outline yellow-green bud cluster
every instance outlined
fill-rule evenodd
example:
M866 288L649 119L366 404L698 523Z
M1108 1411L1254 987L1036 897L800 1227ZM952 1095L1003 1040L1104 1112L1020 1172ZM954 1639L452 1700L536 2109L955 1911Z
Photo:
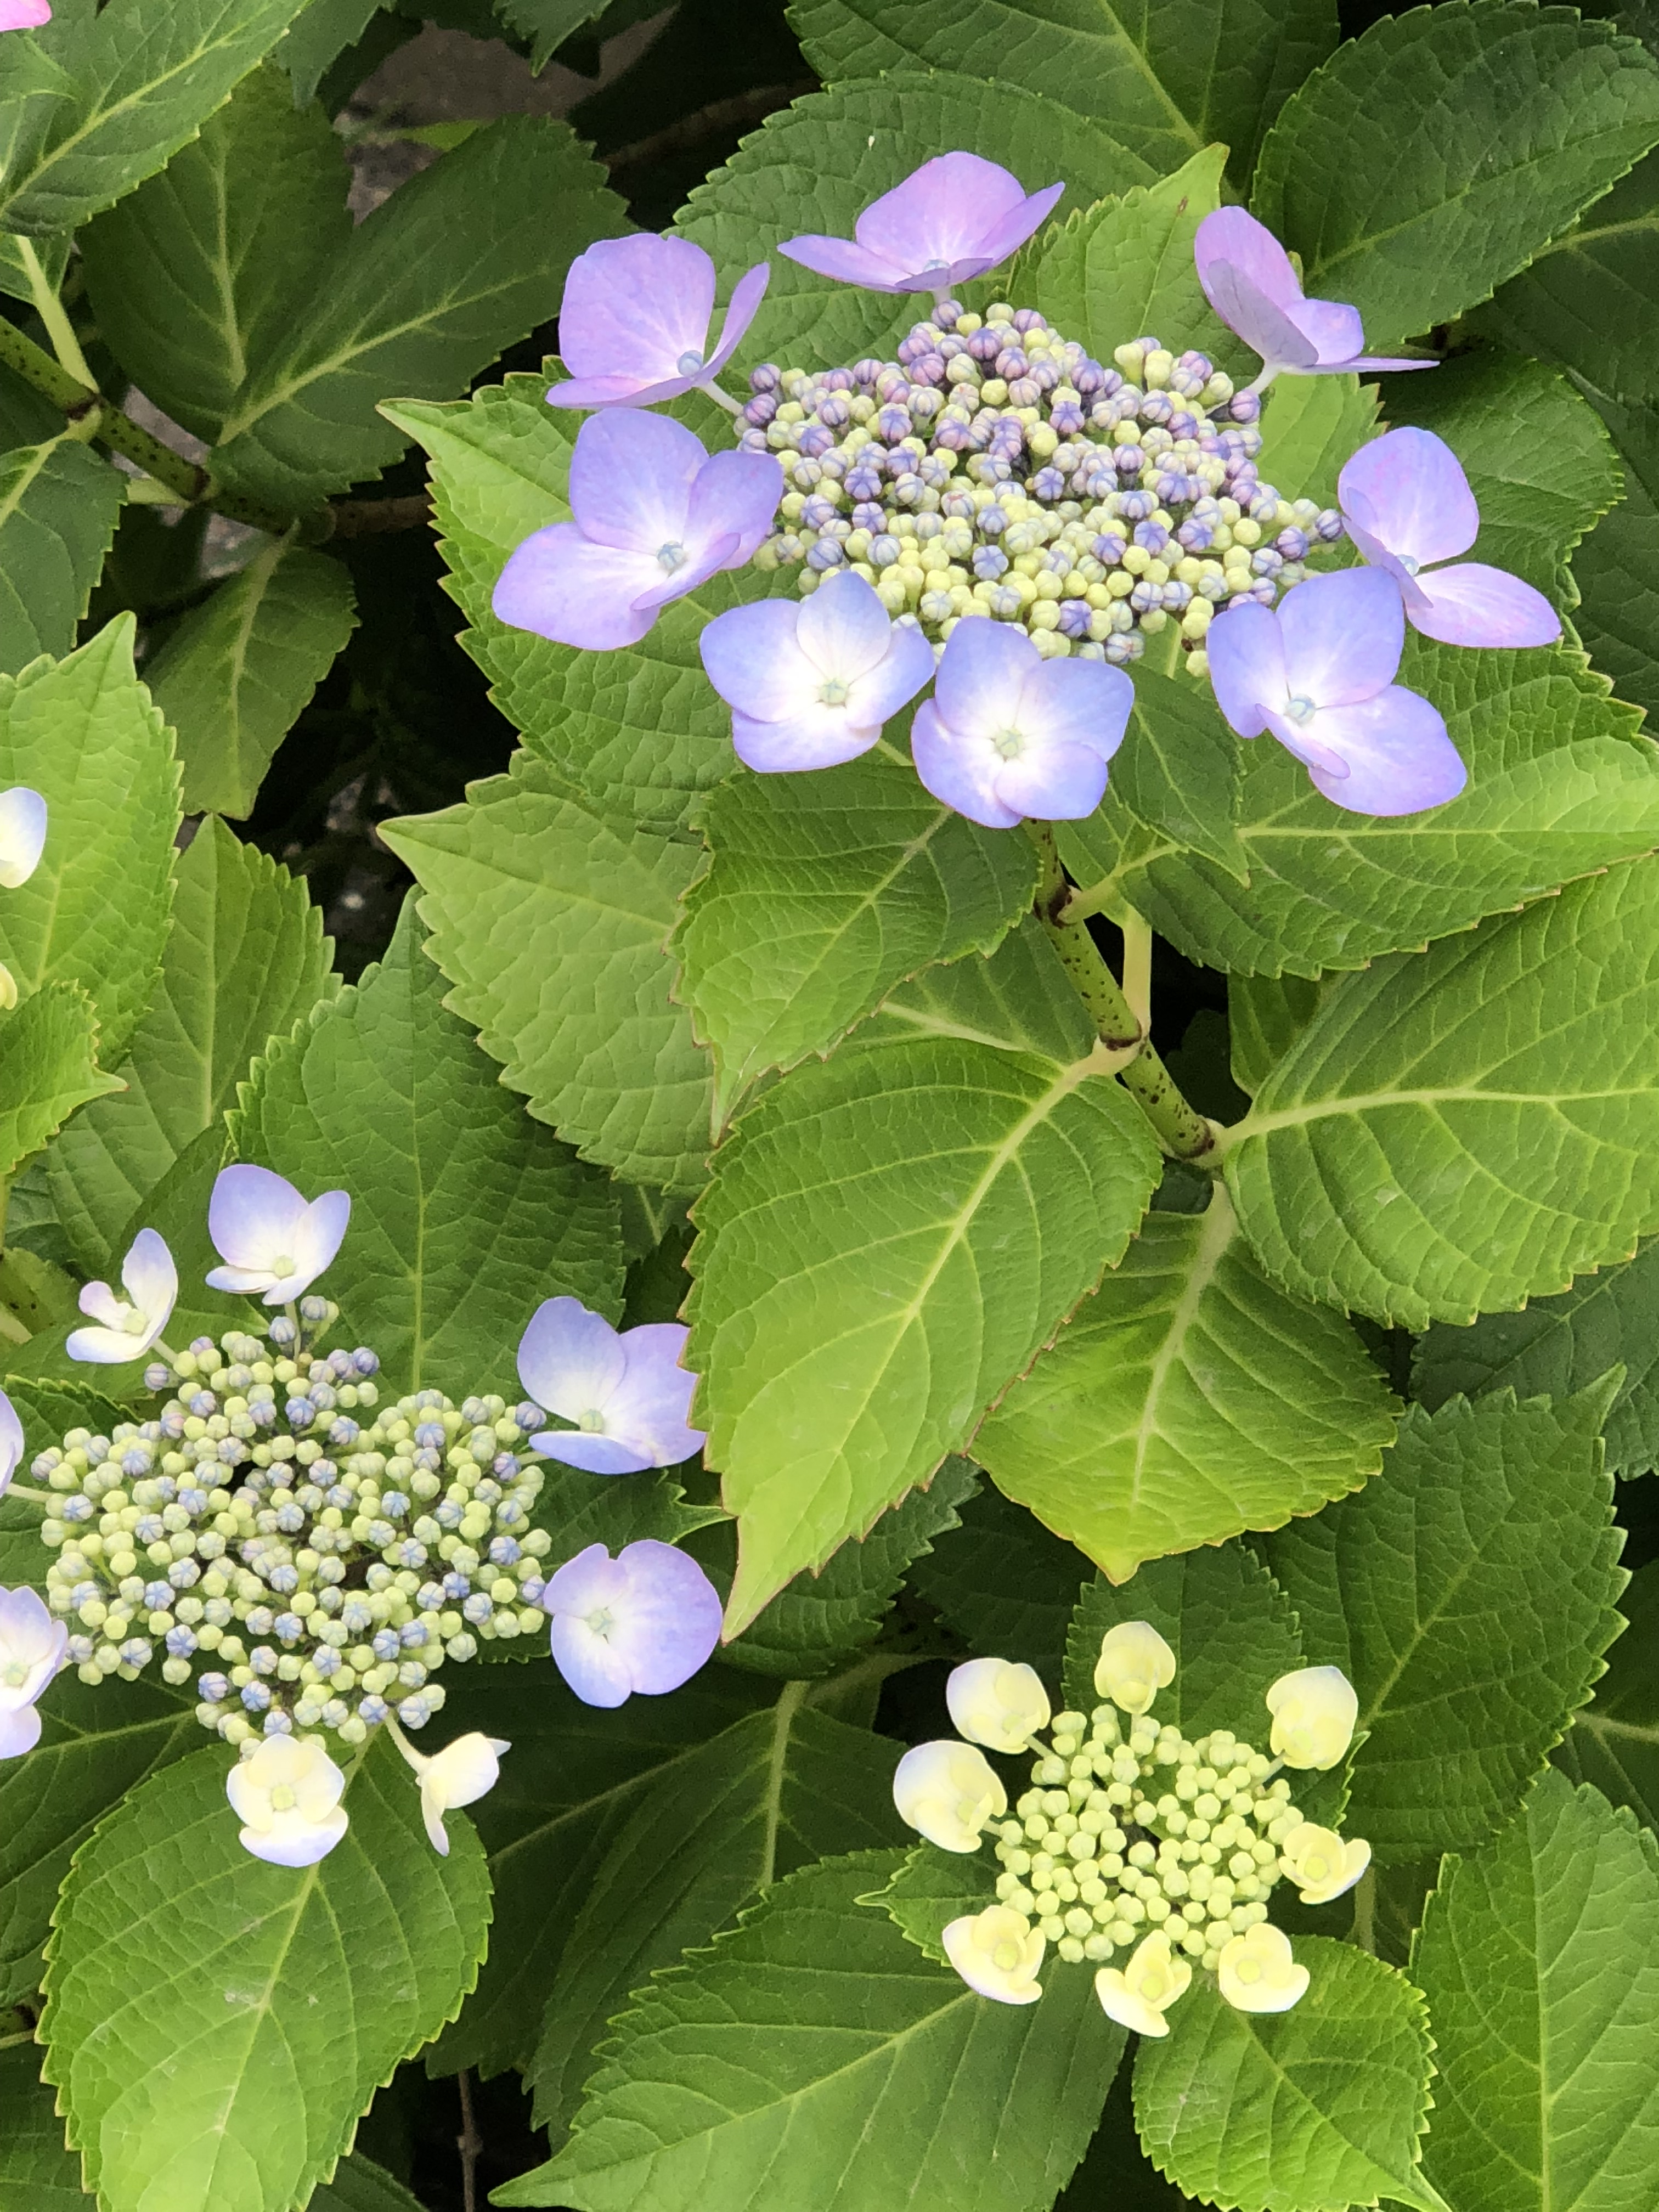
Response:
M151 1419L115 1424L108 1437L78 1428L33 1460L33 1474L59 1497L40 1532L56 1555L47 1572L48 1603L71 1627L67 1656L86 1682L137 1678L157 1659L169 1685L196 1684L198 1719L228 1741L325 1728L354 1745L394 1711L405 1727L420 1728L445 1701L439 1668L474 1656L479 1643L544 1629L540 1565L552 1539L530 1523L543 1474L520 1460L526 1431L501 1397L469 1398L459 1407L433 1389L380 1407L372 1351L313 1353L279 1320L274 1346L240 1332L198 1340L145 1380L170 1392Z
M1192 1960L1212 1970L1226 1942L1267 1918L1267 1898L1280 1877L1279 1845L1304 1819L1267 1757L1224 1730L1192 1741L1146 1717L1124 1722L1114 1706L1103 1704L1090 1715L1062 1711L1052 1723L1051 1749L1035 1759L1031 1789L1017 1802L1016 1817L991 1826L1002 1872L995 1883L998 1899L1023 1916L1070 1962L1103 1962L1160 1926Z

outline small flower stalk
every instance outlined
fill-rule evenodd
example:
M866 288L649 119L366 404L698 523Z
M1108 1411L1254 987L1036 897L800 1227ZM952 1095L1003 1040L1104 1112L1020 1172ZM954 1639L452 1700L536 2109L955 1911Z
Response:
M1225 2001L1253 2013L1287 2009L1305 1992L1310 1978L1268 1917L1269 1897L1281 1879L1293 1882L1305 1904L1328 1903L1352 1888L1370 1865L1370 1846L1306 1820L1279 1765L1333 1766L1352 1743L1358 1701L1338 1668L1308 1668L1280 1679L1267 1692L1276 1760L1221 1729L1193 1741L1151 1717L1157 1694L1176 1680L1176 1655L1149 1622L1124 1622L1104 1635L1095 1678L1104 1701L1091 1712L1054 1715L1047 1747L1035 1738L1047 1721L1047 1700L1029 1669L985 1658L955 1669L946 1696L957 1725L996 1750L1033 1750L1032 1784L1006 1818L1002 1782L974 1744L945 1740L915 1747L899 1763L893 1790L901 1817L939 1847L967 1856L990 1835L999 1864L994 1905L952 1922L942 1937L950 1960L973 1989L1000 2002L1030 2002L1039 1992L1036 1976L1050 1948L1065 1964L1094 1964L1097 1995L1108 2017L1142 2035L1160 2036L1197 1970L1212 1974Z

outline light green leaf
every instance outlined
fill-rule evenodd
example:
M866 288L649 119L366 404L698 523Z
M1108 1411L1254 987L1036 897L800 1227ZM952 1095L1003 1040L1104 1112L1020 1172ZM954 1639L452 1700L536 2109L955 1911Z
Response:
M1211 689L1182 673L1164 674L1144 665L1135 672L1133 704L1123 746L1113 762L1110 783L1118 799L1164 841L1200 855L1241 884L1249 881L1249 861L1236 825L1239 802L1240 756L1237 740L1223 720Z
M447 1003L478 1029L483 1048L504 1066L504 1080L583 1153L627 1179L681 1193L699 1188L712 1135L712 1058L695 1042L689 1016L671 1001L674 965L663 948L699 854L689 845L610 825L546 764L520 752L507 775L473 785L462 805L380 826L380 835L413 871L422 889L422 915L432 932L431 953L454 987Z
M977 1495L963 1504L960 1528L945 1533L917 1563L908 1580L942 1614L975 1654L1000 1656L1034 1666L1051 1684L1056 1681L1071 1618L1090 1563L988 1482L981 1484Z
M1393 1403L1382 1377L1341 1316L1288 1296L1267 1279L1244 1243L1224 1188L1216 1189L1205 1214L1149 1213L1119 1265L988 1417L973 1449L998 1486L1121 1583L1145 1561L1313 1512L1374 1474L1394 1431Z
M514 1356L523 1327L543 1297L568 1293L595 1310L617 1311L623 1268L616 1201L609 1188L516 1104L465 1024L442 1009L443 979L424 953L410 900L383 964L313 1015L290 1039L275 1039L244 1086L231 1127L240 1154L315 1188L343 1186L354 1198L350 1230L326 1282L360 1340L372 1342L404 1389L443 1389L457 1400L492 1389L515 1393Z
M1456 1392L1471 1396L1506 1388L1522 1399L1544 1393L1561 1398L1586 1387L1619 1365L1626 1370L1602 1431L1609 1474L1629 1477L1648 1473L1659 1457L1659 1242L1647 1242L1630 1261L1583 1277L1559 1297L1532 1299L1520 1313L1486 1313L1467 1329L1437 1322L1418 1341L1413 1356L1413 1394L1432 1411Z
M119 1087L119 1079L103 1072L94 1062L99 1025L90 1000L73 983L50 981L12 1012L0 1015L0 1175L9 1175L42 1146L77 1107Z
M42 1739L27 1758L0 1768L0 2006L9 2007L32 1996L40 1985L41 1958L57 1899L75 1852L87 1841L95 1824L147 1776L201 1748L204 1737L191 1703L153 1681L109 1682L88 1688L70 1668L58 1675L41 1698ZM36 1540L42 1563L50 1556Z
M537 2045L544 2004L589 1888L603 1875L612 1844L659 1783L666 1787L702 1745L761 1710L773 1686L718 1667L707 1668L668 1698L635 1697L616 1711L599 1711L578 1702L555 1669L541 1638L539 1656L514 1678L511 1723L503 1719L503 1680L494 1668L451 1668L442 1721L447 1735L512 1729L513 1747L494 1789L469 1811L488 1851L498 1928L513 1931L493 1943L472 1996L428 2057L434 2073L474 2066L486 2076L527 2066Z
M732 1636L802 1567L817 1566L967 1442L980 1418L1126 1246L1156 1182L1158 1159L1147 1123L1092 1054L1065 1066L941 1036L877 1046L798 1068L760 1097L720 1151L714 1182L697 1204L688 1364L702 1377L696 1417L710 1433L706 1461L723 1474L723 1501L740 1520L738 1566L726 1613Z
M1413 639L1400 679L1435 702L1471 770L1466 791L1446 805L1417 815L1376 817L1340 810L1312 788L1304 768L1272 740L1244 748L1237 829L1250 879L1242 884L1169 835L1129 843L1106 808L1088 822L1073 825L1061 847L1068 865L1088 883L1092 861L1104 879L1089 895L1109 912L1127 902L1197 963L1237 971L1307 975L1357 967L1386 951L1413 948L1659 844L1659 751L1638 736L1635 719L1572 647L1477 653Z
M1598 397L1595 402L1614 441L1624 477L1625 498L1589 534L1573 557L1572 575L1581 601L1573 617L1578 632L1598 666L1611 678L1620 695L1659 719L1659 410L1650 406L1623 406Z
M183 805L187 812L216 812L240 819L249 815L274 754L356 625L355 595L349 572L341 562L318 552L273 543L182 619L145 671L154 697L175 732L183 771Z
M1264 1743L1270 1728L1263 1693L1279 1675L1303 1664L1303 1651L1291 1607L1254 1553L1237 1543L1146 1564L1127 1583L1115 1587L1102 1576L1083 1588L1067 1635L1064 1691L1069 1705L1088 1712L1100 1699L1093 1679L1104 1633L1123 1621L1146 1620L1164 1638L1176 1657L1174 1682L1158 1693L1157 1718L1192 1739L1224 1727L1249 1743Z
M659 835L683 834L692 800L733 772L730 711L703 673L697 641L708 620L745 600L794 589L791 572L722 572L666 608L638 645L601 653L577 651L503 623L491 611L491 594L510 552L535 529L568 519L566 485L572 433L569 418L545 405L548 375L517 376L447 406L401 403L380 410L429 452L435 513L452 592L468 617L463 643L489 678L493 700L523 733L526 745L619 827L633 822Z
M806 1869L781 1882L730 1932L637 1995L592 2081L572 2139L550 2162L495 2192L502 2205L564 2205L582 2212L775 2211L781 2171L793 2203L850 2212L889 2212L897 2203L950 2205L951 2212L1040 2212L1069 2177L1091 2133L1121 2048L1122 2033L1104 2021L1085 1973L1057 1970L1042 2002L1024 2008L990 2004L910 1945L883 1910L858 1903L896 1870L901 1854L864 1852Z
M1228 1021L1231 1067L1234 1079L1244 1092L1253 1097L1275 1063L1287 1052L1317 1008L1321 987L1316 981L1292 976L1273 978L1237 974L1228 980Z
M1383 427L1378 421L1378 391L1374 384L1362 385L1355 374L1338 375L1286 376L1275 380L1266 397L1261 426L1263 440L1261 473L1285 499L1312 498L1324 508L1336 506L1338 477L1346 461ZM1331 566L1328 555L1320 566Z
M122 477L78 440L66 434L0 454L0 669L15 673L45 653L58 657L70 652L116 530L125 498Z
M1433 1417L1411 1407L1382 1471L1358 1496L1266 1539L1265 1555L1299 1616L1310 1663L1340 1665L1359 1695L1358 1729L1370 1735L1355 1759L1348 1819L1351 1832L1368 1837L1381 1863L1406 1863L1480 1844L1509 1815L1603 1669L1602 1656L1621 1626L1614 1605L1625 1581L1598 1434L1606 1389L1553 1404L1540 1399L1518 1407L1509 1394L1449 1403Z
M969 957L930 968L895 990L879 1011L841 1049L841 1057L896 1039L951 1037L1036 1057L1058 1065L1085 1058L1092 1051L1096 1033L1073 987L1037 921L1032 916L1008 935L988 958Z
M125 1090L79 1114L56 1141L49 1156L50 1187L60 1221L87 1272L101 1275L119 1255L115 1241L142 1200L195 1137L222 1117L253 1055L339 985L329 970L331 946L303 884L210 817L179 863L173 920L155 996L133 1036L130 1055L118 1071Z
M924 64L1050 91L1062 87L1070 103L1100 121L1160 173L1213 140L1225 140L1234 149L1237 177L1248 179L1260 138L1286 95L1337 42L1336 11L1319 0L1297 0L1277 9L1252 0L1212 0L1173 11L1140 9L1110 0L1059 0L1036 14L1015 0L799 0L792 12L808 58L823 78L858 76Z
M48 825L43 858L28 881L0 901L0 954L24 993L58 980L80 982L96 1008L100 1050L106 1064L118 1060L150 995L168 926L178 804L178 773L167 731L132 672L133 621L123 615L57 667L38 663L15 682L0 678L0 789L21 783L37 791L48 804Z
M1534 1786L1520 1816L1475 1858L1447 1860L1413 1950L1413 1968L1431 2004L1439 2071L1426 2170L1462 2212L1646 2212L1659 2160L1659 1854L1627 1812L1613 1810L1597 1792L1549 1773Z
M879 1904L909 1941L939 1965L950 1963L941 1941L942 1930L954 1918L979 1912L992 1900L988 1867L982 1855L948 1852L925 1840L911 1847L884 1887L859 1901L872 1905Z
M1037 854L1028 839L981 829L929 797L908 763L872 755L811 777L739 775L707 801L701 819L714 856L707 871L689 888L672 945L683 963L678 994L690 1008L697 1032L713 1046L717 1071L716 1109L724 1121L742 1093L770 1068L789 1068L813 1052L823 1054L902 980L934 963L990 951L1031 905Z
M811 1710L803 1684L791 1684L771 1710L750 1715L655 1777L620 1825L566 1941L526 2081L535 2095L535 2117L557 2140L581 2106L583 2084L610 2018L625 2010L629 1994L731 1921L739 1908L779 1878L829 1854L896 1844L908 1834L893 1806L891 1784L899 1745Z
M1362 311L1368 351L1385 351L1484 301L1659 140L1659 72L1641 46L1603 24L1509 0L1494 4L1443 7L1382 20L1344 46L1288 100L1264 145L1251 196L1254 213L1302 258L1309 295L1351 302Z
M1193 245L1199 222L1220 204L1221 173L1228 149L1216 144L1194 154L1170 175L1073 213L1021 252L1006 282L1007 296L1019 303L1037 302L1054 327L1109 365L1115 348L1139 336L1156 333L1181 349L1197 348L1229 370L1253 359L1213 313L1197 281Z
M1566 1288L1574 1274L1629 1256L1638 1236L1659 1227L1659 1078L1645 1045L1659 1019L1653 870L1639 866L1567 887L1559 898L1342 980L1262 1085L1249 1118L1225 1137L1225 1172L1244 1232L1269 1272L1294 1291L1418 1330L1437 1319L1460 1322Z
M1306 1995L1287 2013L1251 2014L1226 2004L1210 1976L1200 1977L1170 2013L1168 2038L1139 2039L1134 2069L1134 2111L1141 2143L1156 2166L1177 2185L1206 2203L1249 2208L1249 2212L1335 2212L1382 2198L1425 2212L1448 2212L1419 2165L1430 2099L1432 2043L1421 1995L1401 1973L1351 1946L1323 1937L1301 1937L1294 1948L1313 1978Z
M191 137L283 34L306 0L172 0L159 16L145 0L112 0L96 15L71 21L59 56L76 82L76 96L50 105L42 137L9 164L0 195L0 227L35 235L72 230L156 172Z
M895 54L890 75L875 77L883 63L868 57L848 74L867 80L810 94L776 113L690 198L676 228L709 252L721 270L736 271L769 255L773 270L767 295L744 342L740 360L772 360L786 366L851 364L866 354L887 357L925 303L843 285L777 256L779 243L805 233L850 236L858 213L941 149L965 148L1011 169L1032 191L1064 178L1072 205L1088 205L1103 194L1153 181L1165 163L1162 146L1143 155L1068 104L1085 79L1055 75L1040 93L1008 81L1006 70L957 75L967 65L959 51L938 57L944 67L918 71ZM1176 161L1206 142L1194 135L1169 156Z
M464 386L509 343L556 313L569 261L589 244L623 228L621 206L567 125L512 115L477 130L453 152L410 181L346 238L316 275L312 313L295 315L289 341L253 367L225 417L215 466L239 488L296 507L381 470L402 448L400 433L376 412L378 402L392 391L441 399Z
M343 144L319 109L296 112L288 77L269 64L252 71L193 141L182 147L164 170L88 228L79 244L100 335L148 396L195 435L213 441L244 380L290 341L295 318L310 315L326 282L322 266L352 231L346 200L350 175Z
M421 1822L415 1784L391 1741L377 1738L354 1763L343 1802L351 1826L319 1864L298 1870L264 1865L241 1849L223 1783L234 1753L216 1747L163 1770L131 1793L80 1852L66 1887L47 1972L46 2075L58 2089L88 2176L108 2211L258 2212L304 2200L343 2150L374 2090L454 2013L476 1977L490 1919L485 1856L465 1816L450 1815L448 1857L434 1853Z
M51 2092L40 2081L40 2052L26 2041L0 2051L0 2212L85 2212L89 2201L81 2187L80 2161L65 2148L63 2122L57 2117Z
M1553 1763L1574 1782L1592 1784L1615 1803L1628 1806L1649 1829L1659 1832L1659 1560L1638 1569L1619 1599L1629 1626L1613 1647L1607 1674L1597 1683L1591 1700L1575 1715L1569 1731L1552 1754Z

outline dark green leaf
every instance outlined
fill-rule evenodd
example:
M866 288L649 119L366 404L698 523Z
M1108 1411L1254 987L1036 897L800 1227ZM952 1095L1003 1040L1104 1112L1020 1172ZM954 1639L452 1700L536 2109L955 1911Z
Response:
M1659 1834L1659 1560L1638 1571L1619 1600L1629 1625L1612 1648L1607 1672L1597 1683L1591 1700L1578 1711L1565 1738L1552 1754L1554 1764L1573 1781L1591 1784L1615 1803L1627 1805L1647 1827Z
M124 501L123 479L116 471L78 440L66 434L0 454L0 670L15 673L45 653L58 658L70 652L114 534Z

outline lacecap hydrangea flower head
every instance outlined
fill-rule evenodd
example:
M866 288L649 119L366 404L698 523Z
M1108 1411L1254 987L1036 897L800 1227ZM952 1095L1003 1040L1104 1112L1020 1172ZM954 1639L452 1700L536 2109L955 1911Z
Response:
M1243 2011L1286 2010L1306 1991L1310 1978L1268 1917L1268 1899L1281 1880L1293 1883L1304 1904L1324 1904L1350 1891L1369 1868L1370 1846L1306 1820L1294 1802L1283 1766L1332 1766L1352 1740L1358 1701L1338 1668L1309 1668L1280 1679L1267 1692L1275 1759L1222 1729L1191 1739L1151 1717L1158 1695L1177 1678L1176 1655L1152 1623L1125 1620L1103 1634L1094 1680L1103 1701L1089 1714L1050 1711L1034 1670L995 1659L975 1659L955 1670L946 1690L951 1716L969 1741L944 1739L913 1747L898 1763L893 1793L901 1818L934 1844L966 1858L991 1837L1001 1870L983 1910L954 1918L942 1932L945 1952L972 1989L1000 2002L1029 2003L1041 1995L1040 1970L1051 1946L1065 1964L1094 1964L1097 1999L1111 2019L1144 2035L1159 2036L1196 1971L1212 1973L1224 2001ZM1030 1787L1009 1813L1006 1790L979 1747L1035 1753Z

